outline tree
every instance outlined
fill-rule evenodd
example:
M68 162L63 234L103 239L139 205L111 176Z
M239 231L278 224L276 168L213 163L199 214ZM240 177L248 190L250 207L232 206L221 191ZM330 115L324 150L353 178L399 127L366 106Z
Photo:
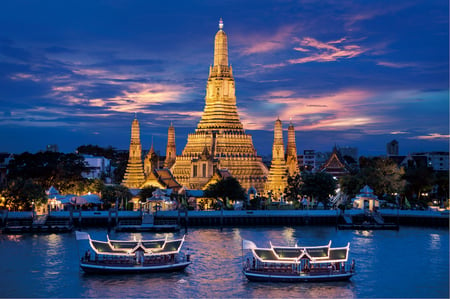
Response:
M7 188L3 190L2 195L5 199L4 205L8 207L13 210L31 210L33 201L35 205L44 204L48 201L44 190L41 185L35 183L30 179L22 180L24 179L17 179L9 183Z
M330 195L335 195L335 191L337 187L337 183L333 176L327 173L323 172L312 173L304 171L301 175L301 193L319 201L323 203L326 208Z
M302 194L301 192L301 188L302 182L300 174L296 174L295 176L288 176L287 182L287 186L285 191L286 197L289 200L294 202L295 203L300 199Z
M102 200L105 204L106 206L110 207L111 205L116 203L116 201L120 202L124 201L127 202L132 199L132 195L128 188L124 186L120 185L114 185L112 186L105 186L103 190L102 191Z
M228 177L221 180L214 184L209 185L207 189L203 192L205 197L216 198L221 198L225 205L226 198L233 200L246 200L246 195L245 191L240 184L238 180L233 177Z
M431 167L423 166L417 167L408 167L405 174L404 173L404 178L407 182L406 187L406 195L411 199L409 200L416 199L420 203L421 199L421 194L424 192L431 192L434 181L434 175L433 171ZM425 206L427 202L422 202L421 204Z
M351 196L358 194L360 189L367 185L373 189L375 194L379 196L390 195L395 193L399 194L403 192L405 184L403 177L404 172L403 168L399 168L393 160L382 157L376 157L372 158L360 157L360 168L359 172L341 178L339 182L343 192Z

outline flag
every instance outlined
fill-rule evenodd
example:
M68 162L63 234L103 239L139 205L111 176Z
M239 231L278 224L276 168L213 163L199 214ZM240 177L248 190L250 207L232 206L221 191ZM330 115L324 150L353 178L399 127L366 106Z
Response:
M89 240L89 238L90 238L88 233L84 232L77 231L75 232L76 234L76 240Z
M409 202L405 196L405 205L409 210L411 207L411 206Z
M255 249L257 248L256 244L251 241L247 240L243 240L243 249Z

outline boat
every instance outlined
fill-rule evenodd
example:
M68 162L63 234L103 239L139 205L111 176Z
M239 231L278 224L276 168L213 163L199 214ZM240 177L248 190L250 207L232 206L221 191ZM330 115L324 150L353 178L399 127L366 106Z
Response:
M88 233L76 231L76 237L77 241L88 241L89 245L80 260L80 267L86 273L102 273L106 274L113 273L136 273L181 271L191 264L190 254L182 252L181 249L185 240L185 235L182 239L168 240L167 235L165 239L149 240L111 240L107 235L107 241L92 240Z
M350 246L349 242L346 247L331 248L331 240L327 245L310 247L304 246L274 246L270 241L270 248L259 248L251 241L247 240L243 240L243 252L245 252L244 258L248 258L244 261L243 272L247 279L251 281L280 282L314 282L337 281L349 280L355 273L355 261L348 262Z

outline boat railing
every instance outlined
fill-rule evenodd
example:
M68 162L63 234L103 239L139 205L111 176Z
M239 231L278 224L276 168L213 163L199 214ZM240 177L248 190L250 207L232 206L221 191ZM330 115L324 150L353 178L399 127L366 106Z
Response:
M301 264L293 264L271 263L264 263L257 261L253 260L252 263L248 258L243 267L245 271L249 271L267 273L290 273L314 275L331 275L343 273L351 273L355 272L355 266L354 261L341 263L326 263L317 265L305 266L301 267Z
M81 262L85 263L94 264L113 264L122 265L120 264L129 265L138 265L142 263L142 261L144 265L159 265L176 264L182 262L190 261L190 254L176 254L164 255L144 256L143 261L138 258L134 255L117 255L119 256L111 255L106 255L96 254L93 256L86 254L81 258Z

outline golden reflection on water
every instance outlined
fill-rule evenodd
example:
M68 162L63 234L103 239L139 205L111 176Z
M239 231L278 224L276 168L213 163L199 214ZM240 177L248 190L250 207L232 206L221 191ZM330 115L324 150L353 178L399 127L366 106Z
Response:
M430 249L435 250L440 249L441 247L441 238L439 234L430 234Z

